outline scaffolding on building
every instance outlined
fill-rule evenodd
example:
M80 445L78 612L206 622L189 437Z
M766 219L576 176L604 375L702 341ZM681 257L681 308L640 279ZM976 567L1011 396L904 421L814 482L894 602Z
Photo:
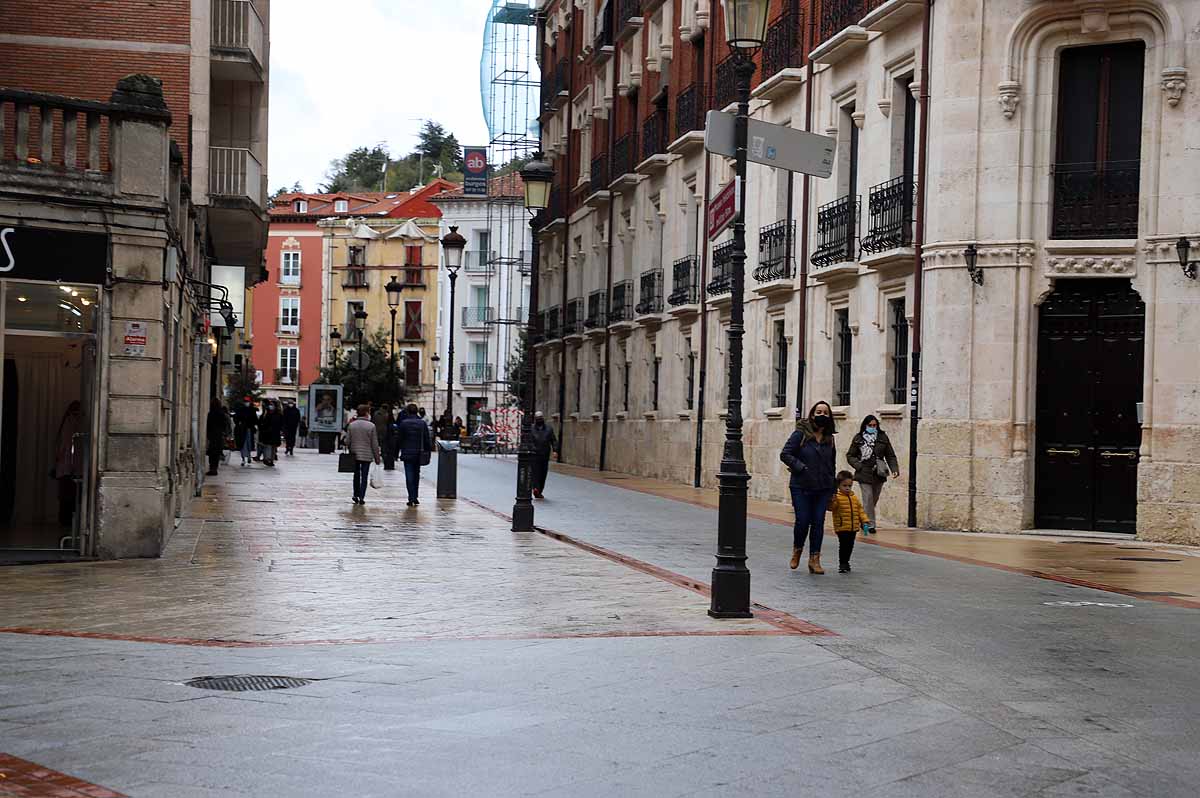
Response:
M487 224L491 245L486 257L486 281L489 300L496 303L486 323L488 367L485 382L501 450L515 447L519 429L519 411L512 410L518 403L512 389L519 375L510 374L509 367L529 322L528 291L532 267L529 218L525 210L519 180L514 172L498 175L506 166L524 163L539 147L540 71L536 60L537 42L537 18L534 0L493 0L486 23L480 67L483 114L489 131L488 158L491 174L488 181Z

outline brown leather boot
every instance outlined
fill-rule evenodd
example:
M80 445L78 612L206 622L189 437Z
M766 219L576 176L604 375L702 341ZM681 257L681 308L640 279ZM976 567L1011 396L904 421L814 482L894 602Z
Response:
M811 574L823 574L825 573L820 563L820 555L819 554L810 554L808 562L808 568Z
M790 561L790 568L794 570L798 568L801 560L802 552L802 548L793 548L792 555Z

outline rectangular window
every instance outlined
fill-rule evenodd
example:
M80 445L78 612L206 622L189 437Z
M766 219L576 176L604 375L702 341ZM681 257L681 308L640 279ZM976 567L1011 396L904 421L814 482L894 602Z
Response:
M582 369L577 369L575 373L575 391L574 389L575 407L574 412L578 414L581 410L582 382Z
M279 322L278 331L282 334L296 334L299 332L300 308L300 297L280 297L280 304Z
M630 394L631 366L630 362L626 359L623 364L623 393L622 406L624 412L628 412L630 405Z
M1052 239L1136 238L1138 234L1140 163L1145 47L1142 42L1072 48L1061 51L1058 92L1057 152L1053 173Z
M696 367L696 357L695 352L690 351L690 340L688 343L689 350L687 356L686 403L686 407L689 411L694 409L694 398Z
M403 333L406 340L423 340L422 305L422 301L404 301L403 324Z
M774 322L774 352L773 407L785 407L787 402L788 348L788 344L785 332L785 323L782 319Z
M348 200L335 200L335 213L344 213L348 212Z
M280 283L286 285L297 285L300 283L301 271L301 251L283 251L281 255Z
M299 351L298 347L280 347L278 351L278 368L276 379L276 384L296 384L298 380L298 361Z
M848 309L835 310L835 336L836 354L834 383L836 400L835 405L846 406L851 403L852 353L852 333L849 323L849 313Z
M422 255L423 247L419 245L411 245L405 247L405 264L409 266L418 266L422 265Z
M420 386L420 359L421 355L420 351L412 350L407 350L403 352L403 369L405 384L410 387Z
M348 266L358 268L365 267L365 246L350 246L348 249Z
M306 214L308 211L308 202L305 200L296 200L294 204L294 209L295 213L300 214Z
M660 383L660 377L662 358L656 357L653 362L652 371L652 384L651 407L652 411L658 411L659 407Z
M343 343L357 339L357 333L355 323L355 315L357 311L365 309L363 301L348 301L346 304L346 311L344 327L342 331Z
M905 404L907 395L908 365L908 321L906 315L906 305L904 297L888 301L889 325L889 367L890 403L895 404Z

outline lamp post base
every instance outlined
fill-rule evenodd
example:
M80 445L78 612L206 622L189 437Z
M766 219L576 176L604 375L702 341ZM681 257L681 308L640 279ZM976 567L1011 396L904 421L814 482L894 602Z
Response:
M512 515L512 532L530 532L534 530L534 509L531 496L533 454L528 449L529 432L525 431L523 435L524 441L518 455L517 472L517 492Z
M712 572L711 603L708 613L710 617L722 619L752 618L753 614L748 608L750 604L750 571L743 566L739 568L729 568L715 567Z

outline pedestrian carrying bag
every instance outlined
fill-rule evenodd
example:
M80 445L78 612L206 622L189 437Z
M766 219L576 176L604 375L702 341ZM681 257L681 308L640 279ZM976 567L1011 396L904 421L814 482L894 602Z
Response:
M431 452L428 450L426 450L421 453L420 466L428 466L431 461Z
M382 489L384 486L384 482L381 465L377 464L373 464L370 469L369 480L370 487L374 489Z
M876 458L874 469L877 475L885 478L891 475L890 469L886 461L881 458Z
M353 454L349 452L345 452L340 454L339 453L338 468L339 473L353 473L355 469L355 458Z

